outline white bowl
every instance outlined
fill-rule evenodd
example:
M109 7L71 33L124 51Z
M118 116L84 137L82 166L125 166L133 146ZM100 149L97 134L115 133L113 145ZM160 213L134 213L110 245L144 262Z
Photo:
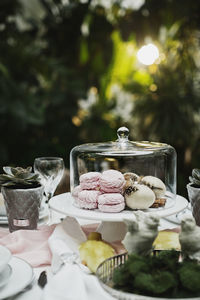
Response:
M12 255L11 254L10 250L5 247L0 245L0 273L2 272L10 260Z

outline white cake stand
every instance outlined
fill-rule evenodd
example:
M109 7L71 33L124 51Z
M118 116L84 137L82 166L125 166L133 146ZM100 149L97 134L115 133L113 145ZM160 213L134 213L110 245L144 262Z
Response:
M133 220L134 218L133 210L125 210L119 213L105 213L101 212L97 209L93 210L80 209L74 205L74 200L70 193L65 193L52 197L49 202L49 208L54 211L59 213L65 216L69 216L77 218L98 221L102 221L97 230L97 231L102 233L102 236L105 240L112 241L116 240L116 235L118 240L122 240L126 231L126 226L123 219ZM166 198L168 199L164 208L155 208L144 210L142 210L146 213L157 213L161 217L166 217L180 212L186 208L188 204L188 202L184 197L177 195L175 199Z

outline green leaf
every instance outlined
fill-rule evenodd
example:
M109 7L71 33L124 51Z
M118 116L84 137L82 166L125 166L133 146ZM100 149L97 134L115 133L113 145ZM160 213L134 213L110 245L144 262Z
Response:
M25 169L27 173L31 173L32 172L32 168L33 167L29 166Z
M8 166L4 166L3 169L6 174L13 175L11 169L12 168Z
M2 186L7 187L15 186L16 185L12 182L6 182L2 184Z
M6 174L0 174L0 184L3 186L11 187L13 186L18 188L26 186L35 186L39 184L40 182L39 178L39 174L32 173L32 167L30 166L26 168L17 167L15 168L6 166L5 168L4 166L4 172L5 170Z
M34 174L31 178L32 180L39 181L39 174Z
M192 171L192 175L195 179L200 180L200 169L193 169Z
M16 176L19 171L18 167L16 168L11 167L11 171L14 176Z
M200 180L199 180L195 178L190 176L189 178L190 182L196 185L200 186Z
M0 180L9 181L11 181L13 177L14 176L3 174L0 175Z
M33 178L35 176L34 173L18 173L17 176L18 178L25 179L25 180L28 179Z

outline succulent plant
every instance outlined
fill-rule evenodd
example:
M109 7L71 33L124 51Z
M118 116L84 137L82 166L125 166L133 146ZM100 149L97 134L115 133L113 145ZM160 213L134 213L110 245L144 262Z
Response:
M189 181L196 187L200 187L200 169L195 168L195 169L192 170L192 176L189 176Z
M0 184L2 187L11 188L32 188L40 186L39 175L34 173L32 173L32 167L23 168L19 167L14 168L14 167L5 166L3 169L5 173L6 174L0 174Z

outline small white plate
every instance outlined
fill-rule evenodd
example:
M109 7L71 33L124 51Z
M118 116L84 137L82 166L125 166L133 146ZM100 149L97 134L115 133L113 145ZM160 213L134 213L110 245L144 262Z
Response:
M182 220L182 218L184 218L186 216L192 217L192 212L190 208L188 206L186 209L178 213L171 216L169 216L165 218L166 220L175 224L180 225Z
M0 245L0 273L1 273L8 263L11 258L11 253L9 249L4 246Z
M23 260L13 256L9 264L10 265L12 269L12 273L9 280L7 284L3 286L0 290L0 299L2 299L13 296L20 292L21 291L32 282L33 278L33 270L31 266L26 262Z
M65 215L85 219L92 220L96 220L114 222L120 222L126 219L132 220L133 216L133 210L124 210L118 213L104 213L99 211L98 209L92 210L81 209L74 206L74 200L70 193L65 193L52 197L49 202L49 207L54 211L61 213ZM161 209L156 208L152 209L142 210L146 213L157 213L161 217L165 217L179 212L186 208L188 204L187 200L181 196L177 195L175 199L167 199L166 207Z
M12 273L12 269L10 265L8 264L0 274L0 288L4 286L7 282L8 283L9 280Z

